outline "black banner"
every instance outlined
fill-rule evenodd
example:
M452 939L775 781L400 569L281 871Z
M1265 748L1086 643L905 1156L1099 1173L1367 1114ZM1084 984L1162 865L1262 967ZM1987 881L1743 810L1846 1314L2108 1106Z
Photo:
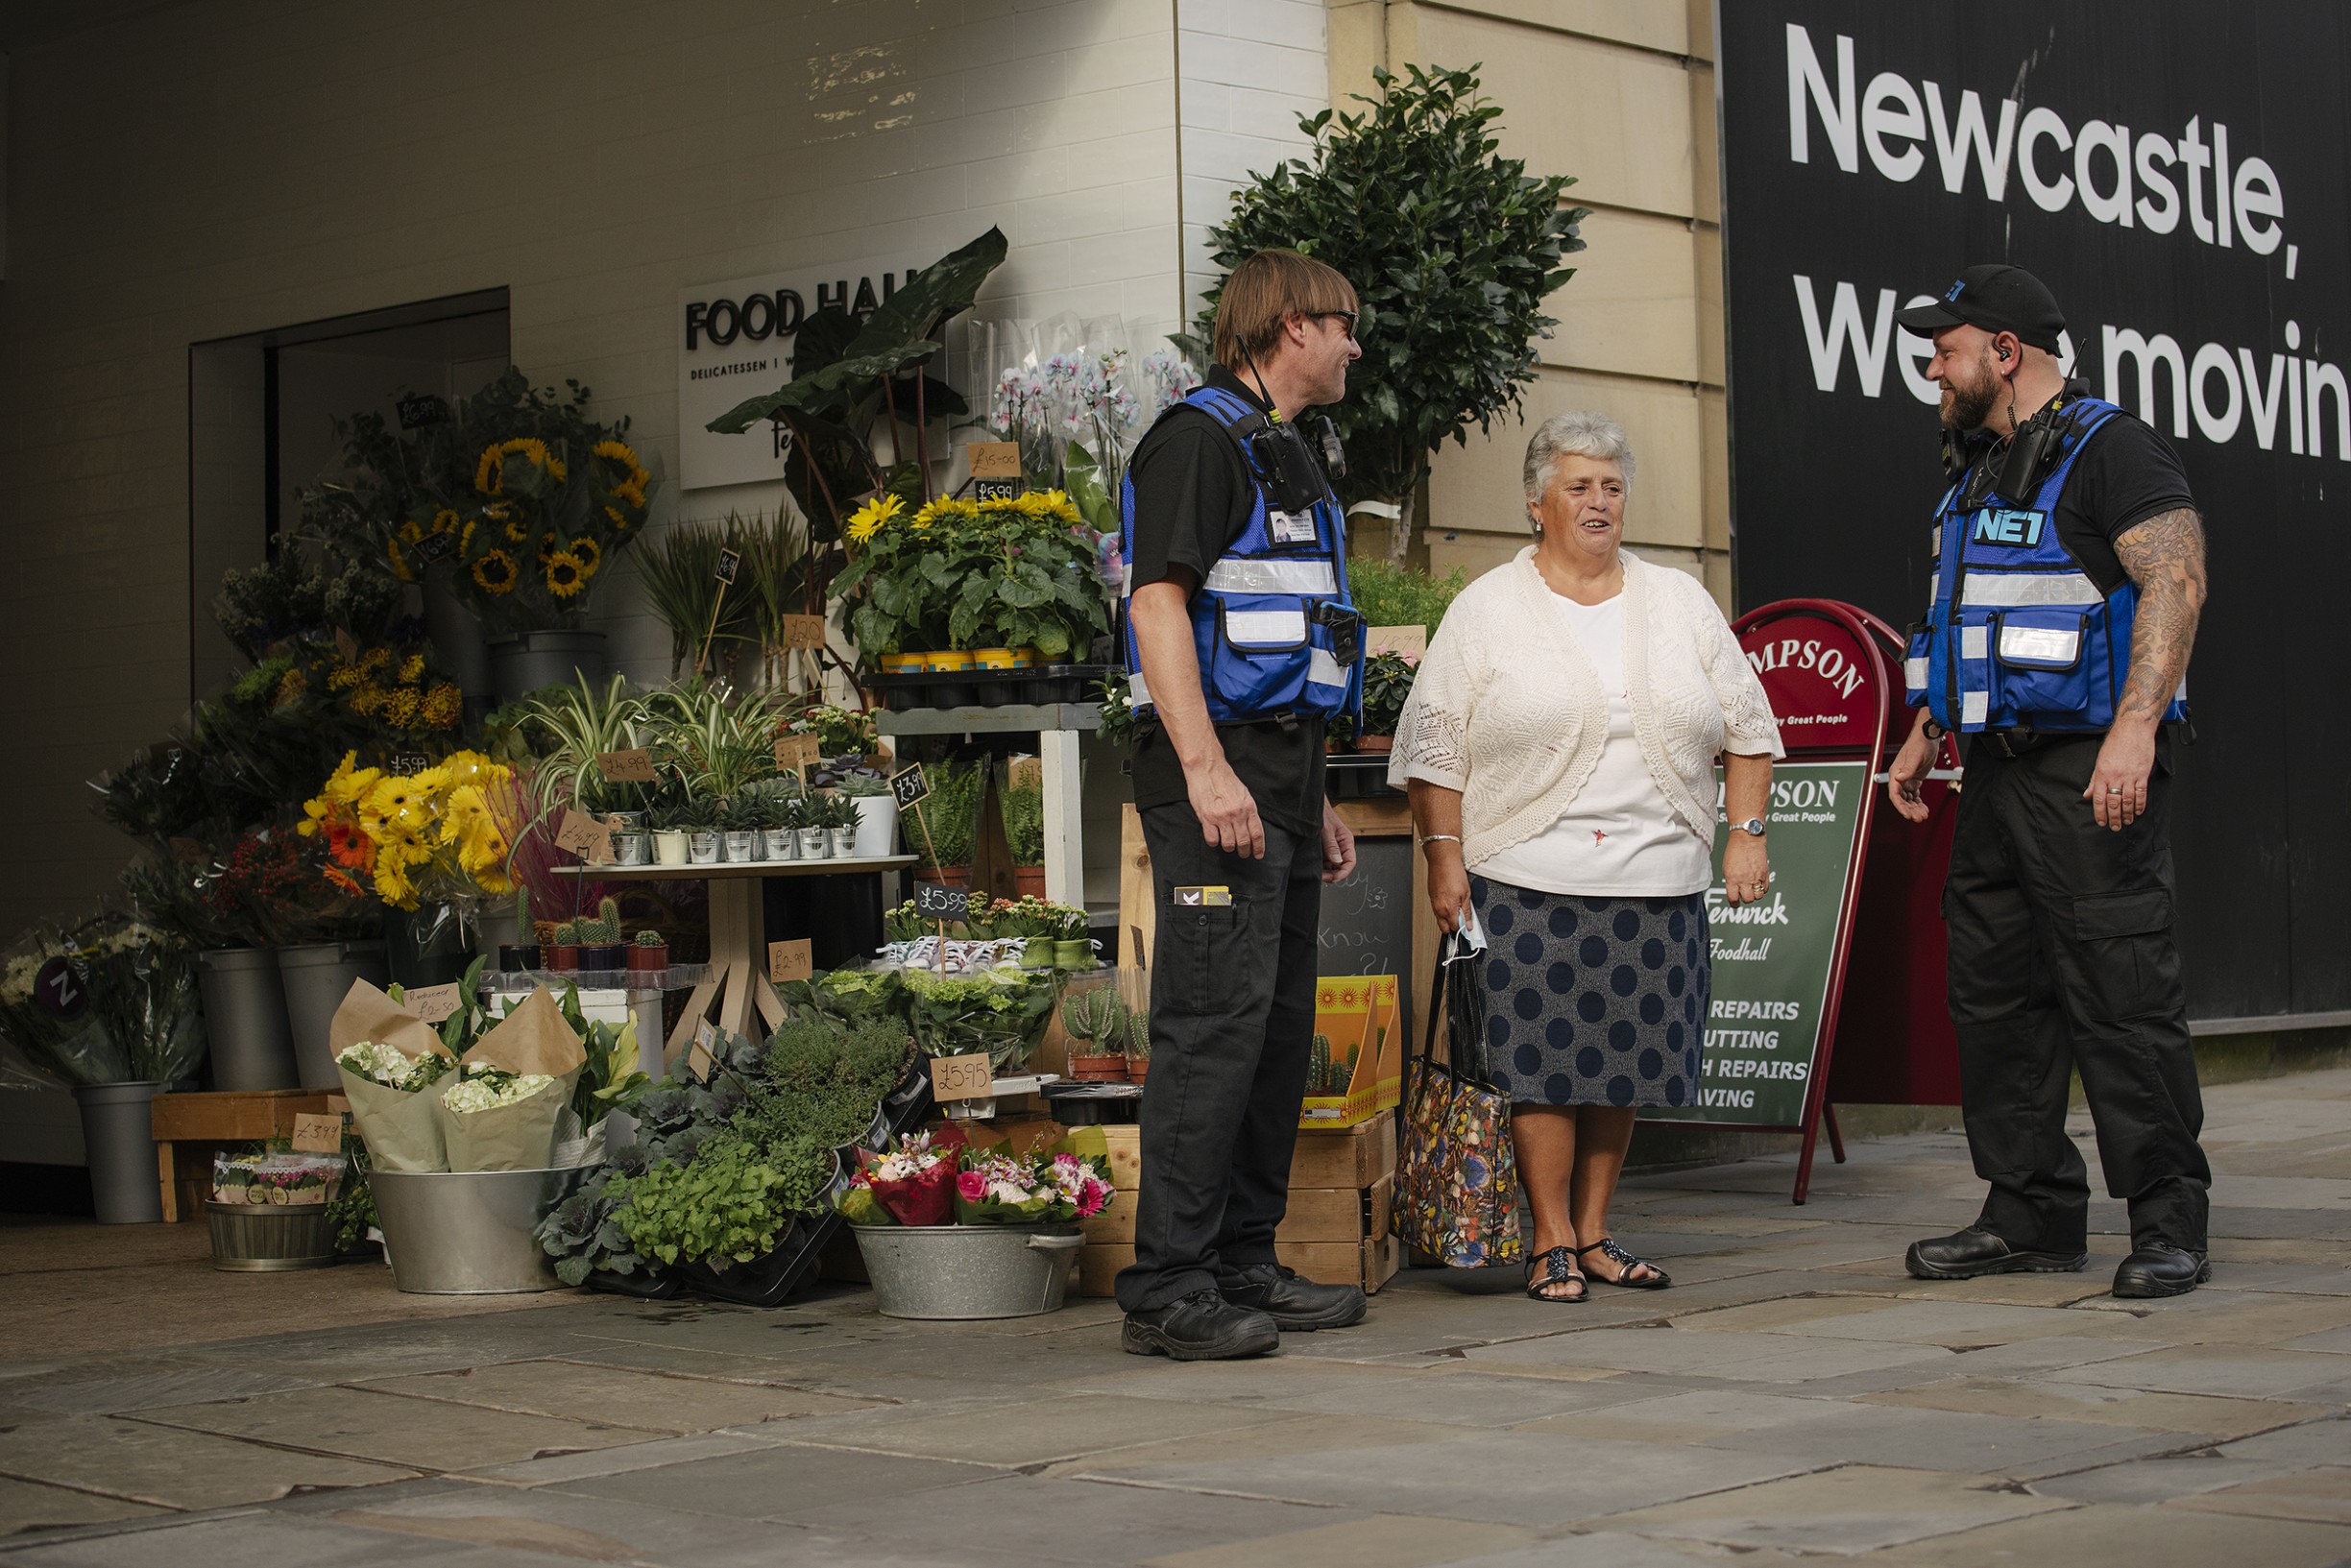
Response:
M1893 6L1859 0L1746 0L1718 7L1735 568L1741 608L1797 595L1848 599L1901 626L1921 615L1929 588L1928 514L1942 491L1935 387L1921 377L1931 345L1892 326L1894 311L1945 291L1966 264L2008 260L2048 282L2067 313L2070 366L2095 392L2145 417L2180 453L2208 527L2212 592L2188 680L2197 745L2178 748L2174 838L2193 1016L2210 1018L2351 1008L2351 927L2340 883L2351 865L2351 732L2336 699L2351 514L2351 122L2339 85L2351 72L2351 11L2318 0L1987 3Z

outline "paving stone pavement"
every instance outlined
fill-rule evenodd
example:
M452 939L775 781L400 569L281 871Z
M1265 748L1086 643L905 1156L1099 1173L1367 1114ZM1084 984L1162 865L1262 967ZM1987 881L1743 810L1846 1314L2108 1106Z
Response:
M1506 1286L1416 1270L1382 1292L1360 1329L1291 1339L1275 1359L1188 1367L1123 1356L1109 1304L1081 1301L1050 1317L955 1326L882 1319L865 1292L838 1289L775 1313L570 1294L422 1315L382 1278L345 1268L300 1332L230 1339L208 1330L268 1311L268 1277L217 1275L157 1241L91 1228L69 1239L91 1262L73 1278L8 1266L31 1241L0 1229L13 1331L0 1361L0 1562L33 1568L167 1562L174 1568L331 1568L338 1564L895 1564L1532 1568L1574 1559L1623 1568L1856 1557L1908 1564L2351 1563L2351 1069L2210 1090L2216 1279L2174 1302L2116 1302L2105 1286L2127 1242L2121 1205L2099 1200L2090 1270L1933 1285L1905 1277L1903 1247L1971 1218L1978 1193L1957 1138L1925 1133L1858 1146L1793 1209L1788 1157L1639 1176L1625 1188L1619 1234L1676 1273L1666 1292L1597 1290L1586 1306L1535 1304Z

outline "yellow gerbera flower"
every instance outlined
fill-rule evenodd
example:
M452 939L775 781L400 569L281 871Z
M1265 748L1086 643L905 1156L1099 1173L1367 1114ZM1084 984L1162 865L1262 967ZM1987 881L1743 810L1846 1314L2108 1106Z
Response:
M547 557L545 570L547 590L561 599L576 595L585 589L588 574L580 558L569 550L556 550Z
M895 519L904 509L904 502L900 496L885 494L873 497L852 513L847 522L847 531L851 540L860 544L869 541L885 525Z

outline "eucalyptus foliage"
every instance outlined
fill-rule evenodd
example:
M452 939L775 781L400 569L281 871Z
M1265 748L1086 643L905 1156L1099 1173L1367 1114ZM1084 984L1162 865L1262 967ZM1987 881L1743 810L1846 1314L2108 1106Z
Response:
M1469 424L1488 434L1496 416L1516 410L1537 365L1533 343L1557 323L1541 311L1543 299L1573 276L1560 259L1585 248L1577 228L1589 209L1560 205L1570 176L1529 177L1522 160L1498 157L1494 128L1503 110L1479 96L1477 71L1406 66L1404 77L1376 69L1380 98L1353 95L1369 110L1345 115L1326 109L1298 122L1315 145L1310 160L1289 160L1239 190L1229 222L1210 229L1214 261L1228 270L1263 248L1289 247L1334 266L1359 290L1362 357L1350 370L1347 398L1331 411L1343 435L1347 471L1338 484L1342 502L1392 501L1404 509L1392 539L1398 557L1411 533L1411 499L1442 441L1465 445ZM1221 285L1210 291L1198 329L1202 340L1211 335Z

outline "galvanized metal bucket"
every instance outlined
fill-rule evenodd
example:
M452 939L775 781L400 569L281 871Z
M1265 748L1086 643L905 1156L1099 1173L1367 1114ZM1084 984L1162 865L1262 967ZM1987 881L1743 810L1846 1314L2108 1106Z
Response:
M397 1288L403 1292L448 1294L517 1293L556 1288L552 1263L533 1234L540 1220L585 1180L593 1167L476 1172L397 1172L374 1170L369 1175Z
M1076 1227L1064 1225L986 1224L933 1226L852 1226L883 1315L920 1319L972 1319L1016 1317L1054 1312L1063 1306L1075 1252L1084 1239Z
M207 1200L206 1206L214 1267L229 1271L276 1271L330 1266L336 1262L335 1228L325 1203L270 1205Z

